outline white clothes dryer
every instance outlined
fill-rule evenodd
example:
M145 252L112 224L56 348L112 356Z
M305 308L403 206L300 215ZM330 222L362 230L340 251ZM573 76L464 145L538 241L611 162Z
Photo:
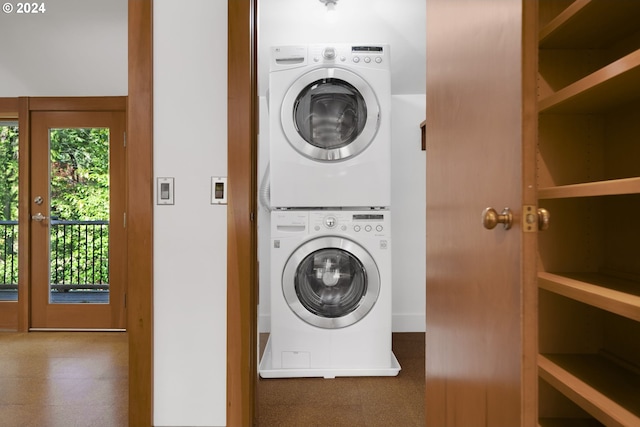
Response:
M315 211L279 210L272 212L271 267L271 333L259 368L260 376L267 378L297 377L376 376L395 376L401 370L391 348L391 248L389 211L376 210L360 211L320 210Z
M275 208L295 207L300 208L331 207L390 207L390 103L390 57L388 45L366 45L326 44L322 45L284 46L271 48L269 83L271 206Z

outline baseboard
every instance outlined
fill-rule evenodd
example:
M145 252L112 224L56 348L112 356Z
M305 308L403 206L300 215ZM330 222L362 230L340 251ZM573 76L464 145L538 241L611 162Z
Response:
M392 319L392 332L425 332L426 324L426 318L425 314L393 314Z
M258 333L269 333L271 324L270 315L259 314L258 317Z

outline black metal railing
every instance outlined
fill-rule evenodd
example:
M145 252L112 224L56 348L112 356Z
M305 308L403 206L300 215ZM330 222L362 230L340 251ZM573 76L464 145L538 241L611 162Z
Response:
M72 221L51 219L50 249L51 273L50 282L53 289L63 290L74 289L108 289L109 279L109 247L108 240L109 222L96 220L84 221Z
M51 219L50 224L51 229L50 238L50 278L51 288L60 291L87 289L96 289L109 290L109 222L100 220L80 221L72 221ZM0 289L17 289L18 277L18 260L17 256L18 230L17 221L0 221Z
M13 290L17 290L18 276L18 222L2 220L0 223L0 289Z

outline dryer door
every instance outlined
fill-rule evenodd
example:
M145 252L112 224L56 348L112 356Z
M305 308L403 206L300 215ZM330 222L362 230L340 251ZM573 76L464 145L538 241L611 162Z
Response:
M379 126L380 116L380 107L374 92L366 81L356 74L342 68L319 68L303 75L290 87L283 100L281 115L282 126L289 143L301 154L312 159L322 161L338 161L355 156L366 149L375 137Z
M284 269L282 279L283 293L289 306L300 319L312 325L328 329L342 328L354 324L367 315L377 300L380 289L380 276L375 261L366 250L354 242L343 238L333 237L322 237L310 241L299 247L288 260Z

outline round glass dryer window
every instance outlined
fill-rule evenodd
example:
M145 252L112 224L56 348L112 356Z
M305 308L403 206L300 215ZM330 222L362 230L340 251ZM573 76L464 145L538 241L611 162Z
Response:
M290 307L298 317L310 324L325 328L341 328L355 323L361 319L371 310L377 299L379 292L379 273L372 258L363 248L348 240L332 237L327 237L312 241L300 247L288 261L283 274L283 292Z
M362 95L350 84L344 81L330 78L316 81L305 87L299 95L294 106L294 122L297 130L301 137L310 144L324 150L338 149L347 146L353 142L362 131L365 125L367 117L367 109Z
M289 88L283 100L281 115L282 126L287 139L293 148L306 157L321 161L335 161L342 160L355 156L365 150L374 139L379 126L380 116L380 108L376 97L370 86L359 76L347 70L338 68L319 68L303 75Z

